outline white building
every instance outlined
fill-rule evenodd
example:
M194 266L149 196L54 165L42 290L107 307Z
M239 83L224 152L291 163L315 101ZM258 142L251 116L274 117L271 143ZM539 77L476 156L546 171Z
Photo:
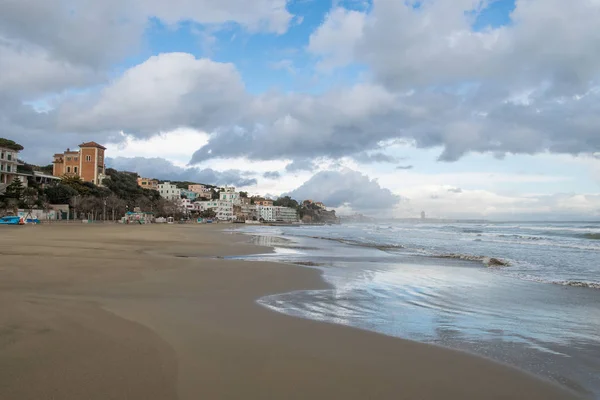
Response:
M193 201L187 198L179 199L182 211L186 214L188 214L194 211L195 211L195 203L191 202Z
M225 187L223 191L220 192L220 200L223 201L228 201L238 205L240 204L240 195L239 193L235 191L235 187Z
M160 183L158 186L158 190L161 196L162 197L168 200L176 200L181 199L181 189L177 188L176 185L174 185L169 182L163 182L165 183Z
M292 208L286 207L279 207L275 206L274 209L274 217L276 221L281 222L286 222L290 223L298 221L298 215L296 210Z
M193 203L195 211L200 212L205 211L210 209L214 210L217 219L221 221L231 221L235 218L233 210L233 203L229 201L213 200L211 201L202 201Z
M16 177L17 169L17 160L18 152L9 148L0 147L0 186L4 187L11 183Z
M256 208L258 216L258 219L267 222L286 222L288 223L297 222L298 218L296 210L291 208L286 207L274 206L265 206L257 205Z
M258 218L258 219L264 221L273 222L275 221L274 216L274 206L265 206L259 205L256 207Z

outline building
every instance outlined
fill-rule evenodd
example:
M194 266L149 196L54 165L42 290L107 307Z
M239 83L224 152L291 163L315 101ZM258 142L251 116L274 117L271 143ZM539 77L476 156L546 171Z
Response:
M188 191L193 192L197 194L197 198L203 198L201 199L211 200L212 198L212 194L211 189L203 185L199 184L195 184L191 185L188 185Z
M272 207L273 205L273 200L265 199L261 198L257 198L254 200L254 204L258 206Z
M181 195L187 199L191 201L195 201L198 197L198 193L191 191L183 189L181 189Z
M28 187L30 182L34 182L42 188L53 185L59 183L61 179L57 177L50 175L45 174L39 171L33 171L29 172L17 172L16 176L20 179L24 187Z
M80 149L77 151L72 151L69 149L63 153L54 155L53 168L53 176L59 177L66 176L78 176L84 181L100 185L105 177L105 152L106 148L95 142L87 142L79 145Z
M304 200L302 204L306 207L312 206L323 210L326 210L326 207L324 203L320 202L315 202L312 200Z
M296 210L292 208L286 207L279 207L275 206L274 209L274 217L275 221L280 222L284 222L289 223L298 222L298 215Z
M234 221L235 217L233 209L233 203L229 201L213 200L211 201L205 201L197 202L193 203L195 207L195 211L200 212L205 211L210 209L214 210L217 219L221 221Z
M272 205L270 206L257 205L256 207L258 219L262 221L269 222L273 222L275 221L274 217L275 213L274 212L274 208Z
M182 211L186 214L189 214L195 211L196 211L196 205L190 199L186 198L182 198L181 200L180 198L180 203Z
M266 222L281 222L292 223L298 221L298 216L296 210L291 208L286 207L274 206L267 206L257 205L256 208L256 212L259 220Z
M18 151L7 147L0 147L0 188L4 187L8 185L16 178L17 174Z
M154 179L138 177L137 182L138 186L139 186L145 189L156 190L158 190L158 186L159 184L158 180Z
M181 198L181 189L177 188L177 186L172 184L169 182L163 182L165 183L158 184L158 190L161 196L162 197L168 200L180 200Z
M257 206L244 203L239 204L241 205L234 205L234 212L235 216L238 221L253 220L258 220Z
M226 187L219 193L220 199L220 200L225 201L229 201L237 205L240 204L240 193L236 192L234 187Z

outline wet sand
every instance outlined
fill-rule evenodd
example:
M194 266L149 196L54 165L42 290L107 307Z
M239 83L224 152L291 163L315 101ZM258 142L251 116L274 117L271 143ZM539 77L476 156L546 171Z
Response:
M249 237L220 232L223 226L187 226L173 225L119 226L54 225L50 226L0 227L0 399L414 399L576 399L570 392L517 370L464 353L345 327L299 319L269 311L255 302L266 294L327 287L317 270L281 264L227 260L216 257L268 251L248 243Z

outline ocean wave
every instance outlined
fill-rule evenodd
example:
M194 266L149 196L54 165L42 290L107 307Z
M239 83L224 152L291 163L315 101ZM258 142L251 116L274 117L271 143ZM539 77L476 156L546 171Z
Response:
M565 286L578 287L596 289L600 289L600 283L596 283L581 281L555 281L553 283Z
M509 273L508 276L526 281L535 282L543 284L550 284L554 285L574 287L579 288L586 288L600 290L600 282L595 282L579 280L560 280L554 279L544 278L537 276L527 274L519 273Z
M333 241L344 244L356 246L360 247L371 248L377 249L385 251L385 250L404 249L405 247L401 245L395 244L396 245L388 244L381 244L369 242L339 238L324 237L314 236L310 236L310 238L315 239Z
M462 232L465 233L475 233L479 234L484 233L484 231L476 229L462 229Z
M433 255L432 258L457 259L468 261L480 262L489 267L499 267L510 266L511 264L510 262L499 258L484 256L454 253L449 253L447 254Z
M551 238L545 238L547 237L537 236L523 235L513 234L501 234L496 236L503 238L512 238L526 240L538 241L539 240L547 240Z
M578 237L585 239L592 240L600 240L600 233L585 233L587 234L578 235Z

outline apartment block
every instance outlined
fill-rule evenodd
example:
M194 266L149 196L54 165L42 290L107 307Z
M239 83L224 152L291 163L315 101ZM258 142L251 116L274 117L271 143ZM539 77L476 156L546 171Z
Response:
M213 200L215 201L204 201L192 203L195 205L195 211L201 212L207 210L212 209L215 211L217 219L223 221L231 221L235 219L233 208L233 203L229 201Z
M211 189L203 185L199 184L195 184L193 185L188 185L188 191L193 192L197 194L197 198L200 198L209 200L212 198L212 194Z
M181 199L181 189L177 188L177 186L172 184L169 182L163 182L165 183L158 184L158 190L161 196L162 197L168 200L177 200Z
M0 147L0 185L5 186L9 184L15 179L17 171L17 163L18 151L8 148Z

